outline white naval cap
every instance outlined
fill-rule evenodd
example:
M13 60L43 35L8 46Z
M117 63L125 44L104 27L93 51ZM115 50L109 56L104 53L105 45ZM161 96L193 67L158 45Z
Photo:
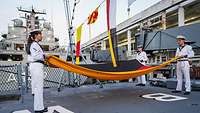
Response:
M179 39L186 40L186 37L182 35L179 35L175 38Z
M40 29L36 29L32 30L29 32L30 34L38 32L42 32L42 30Z
M142 45L138 45L137 48L143 48L143 46Z

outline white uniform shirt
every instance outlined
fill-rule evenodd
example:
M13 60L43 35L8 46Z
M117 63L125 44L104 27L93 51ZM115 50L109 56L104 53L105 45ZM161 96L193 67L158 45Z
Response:
M177 48L176 52L176 56L183 56L187 55L188 58L184 58L182 59L187 59L194 56L194 51L193 51L191 46L187 45L186 44L183 48L179 47L180 48Z
M136 56L136 58L139 62L140 61L146 62L148 59L148 58L146 54L146 52L142 51L143 52L138 52Z
M38 43L37 42L33 42L30 47L30 53L32 54L28 55L28 62L32 62L40 60L38 61L44 61L44 53L42 49Z

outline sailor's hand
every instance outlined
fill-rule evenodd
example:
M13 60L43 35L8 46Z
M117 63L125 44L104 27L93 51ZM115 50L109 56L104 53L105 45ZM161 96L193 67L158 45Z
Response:
M45 60L48 59L49 55L43 54L45 55L43 55Z
M58 67L54 65L49 63L48 61L48 57L49 59L50 55L45 55L45 62L46 66L54 68L56 68Z
M46 59L46 55L44 54L43 53L43 58Z
M48 60L47 62L49 56L45 54L43 55L44 59L44 64L47 66L49 66Z

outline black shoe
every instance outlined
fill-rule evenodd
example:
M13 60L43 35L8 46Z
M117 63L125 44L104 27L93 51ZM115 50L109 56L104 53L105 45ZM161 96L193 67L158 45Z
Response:
M41 111L35 111L35 113L44 113L42 109Z
M145 84L139 83L140 84L136 84L136 86L145 86Z
M136 86L140 86L142 84L136 84Z
M48 112L48 108L47 107L43 109L43 112Z
M44 109L39 111L35 111L35 113L41 113L48 112L48 108L44 108Z
M175 90L173 91L171 92L173 93L181 93L181 91Z
M54 109L53 113L61 113L59 112L55 110Z
M183 95L189 95L191 93L187 91L183 93L185 94Z

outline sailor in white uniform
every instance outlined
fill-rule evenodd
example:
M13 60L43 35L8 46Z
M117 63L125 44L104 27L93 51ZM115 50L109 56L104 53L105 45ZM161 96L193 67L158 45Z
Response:
M138 52L136 56L136 59L144 65L145 65L145 63L148 59L148 58L145 51L143 51L143 47L144 46L140 45L138 47ZM138 84L135 86L145 86L146 84L146 79L145 75L144 75L137 77Z
M182 90L183 76L185 79L185 87L186 89L184 93L185 95L189 95L191 91L190 73L190 69L189 58L194 56L194 53L191 46L185 44L185 42L186 38L183 36L179 35L178 37L177 35L177 42L179 46L176 51L176 56L182 57L178 60L177 61L177 86L175 91L171 91L174 93L180 93Z
M46 108L44 108L43 97L43 89L44 69L44 60L45 56L43 51L42 48L38 42L42 40L43 37L41 31L39 30L35 30L31 32L29 37L28 40L27 49L28 57L28 61L30 70L32 86L32 93L34 97L34 109L35 113L41 113L46 112L49 110Z

